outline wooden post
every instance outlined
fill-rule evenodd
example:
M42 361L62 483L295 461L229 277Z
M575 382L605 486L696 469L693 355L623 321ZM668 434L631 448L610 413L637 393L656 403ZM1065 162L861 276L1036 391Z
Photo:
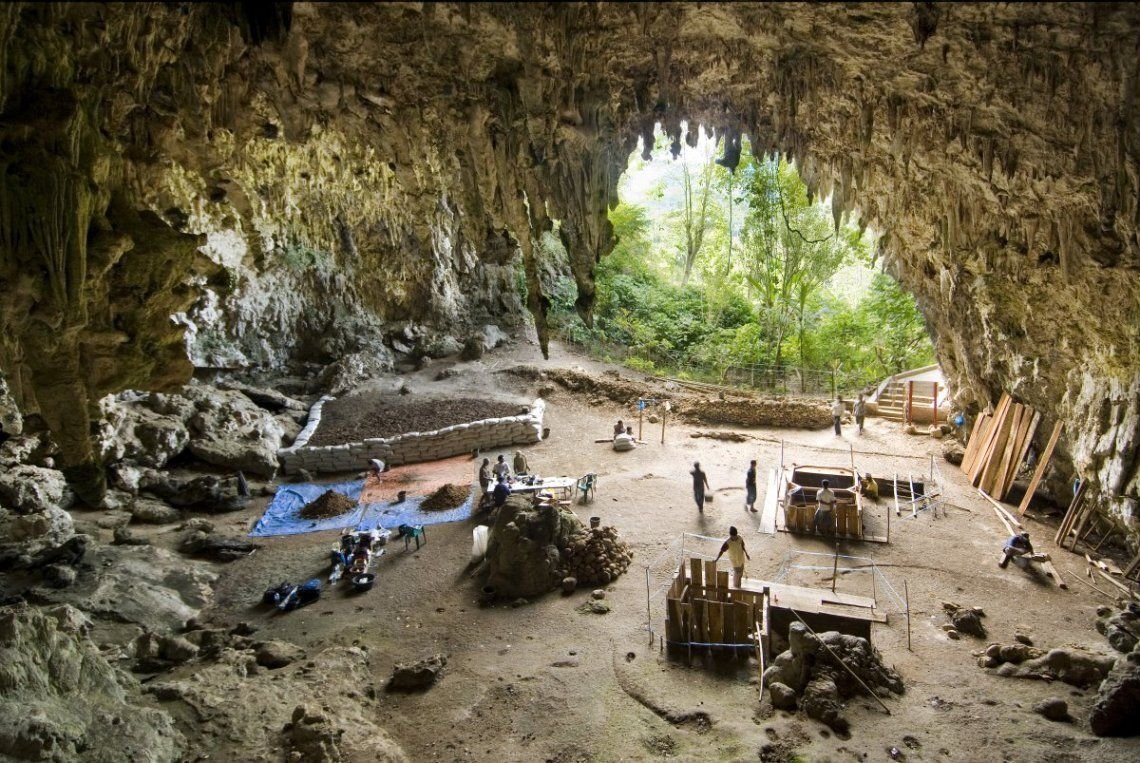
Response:
M1057 421L1044 452L1039 459L1037 467L1018 510L1020 514L1024 515L1050 460L1060 435L1063 425L1061 421Z
M653 640L653 636L651 616L650 573L649 568L647 565L645 568L647 595L647 628L649 632L649 645L652 646Z
M907 382L907 397L905 413L905 423L910 424L912 420L911 416L912 412L913 392L914 381L912 380Z
M938 410L938 403L937 399L938 391L938 382L934 380L933 385L932 417L933 416L932 422L933 426L937 426L938 422L937 418Z
M643 399L639 399L638 403L639 409L639 416L638 437L638 441L642 441L643 412L645 404Z
M907 581L904 579L904 592L907 621L907 629L908 651L912 651L911 638L911 617L909 605L909 595Z
M835 546L835 550L833 568L833 576L831 589L834 594L835 592L836 586L839 545L838 539L836 539Z
M661 445L665 443L665 432L667 415L671 408L671 403L667 400L665 403L662 413Z

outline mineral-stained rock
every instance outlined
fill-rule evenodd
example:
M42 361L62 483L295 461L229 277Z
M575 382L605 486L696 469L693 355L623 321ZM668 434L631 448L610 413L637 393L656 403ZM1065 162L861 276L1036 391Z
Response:
M443 668L447 662L447 655L437 654L431 657L405 664L397 664L387 685L388 691L416 691L428 688L437 681Z
M803 709L808 716L824 723L839 733L846 733L849 728L849 722L841 715L842 709L837 686L829 677L821 676L811 680L803 690L801 702Z
M131 677L111 666L79 628L66 627L61 619L37 610L23 607L0 609L0 651L3 667L0 677L0 750L18 760L177 760L184 742L166 711L147 708L133 698L138 686Z
M1090 713L1089 720L1093 733L1099 736L1134 736L1140 733L1140 717L1137 713L1137 709L1140 705L1140 654L1133 654L1117 659L1112 669L1099 687L1097 699Z
M1125 609L1118 611L1112 610L1105 616L1100 617L1097 621L1096 628L1116 651L1126 653L1132 651L1137 645L1140 632L1140 618L1129 609Z
M1112 667L1114 658L1073 649L1053 649L1044 654L1038 649L1020 644L1001 647L1001 653L1007 653L1018 657L1025 655L1030 657L1021 663L1003 662L998 668L997 672L1000 676L1051 680L1057 679L1078 687L1086 687L1100 682Z
M339 396L358 387L363 383L392 371L394 367L394 359L389 352L365 352L355 353L339 359L324 369L319 378L319 385L330 394Z

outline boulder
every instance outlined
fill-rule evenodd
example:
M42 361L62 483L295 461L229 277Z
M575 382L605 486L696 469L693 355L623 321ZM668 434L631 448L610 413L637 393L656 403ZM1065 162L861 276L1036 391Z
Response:
M305 656L304 650L295 644L278 640L271 640L255 644L255 657L258 665L271 669L278 669L289 665Z
M437 359L457 355L462 351L463 347L462 343L453 336L444 334L423 343L423 350L428 357Z
M54 509L67 510L74 502L75 498L62 472L56 470L24 464L0 470L0 504L19 514L28 514L41 513Z
M163 501L142 496L134 498L131 507L131 521L142 524L168 524L175 523L181 520L181 512Z
M1111 647L1119 652L1126 653L1131 652L1136 646L1138 642L1137 633L1140 633L1140 619L1127 608L1119 611L1111 611L1105 616L1100 617L1096 623L1096 628L1108 641Z
M1136 712L1140 704L1140 654L1133 653L1127 656L1117 659L1112 669L1099 687L1098 695L1089 716L1089 720L1092 731L1098 736L1134 736L1140 733L1140 715Z
M271 412L276 413L289 410L307 412L309 407L303 402L290 397L272 389L254 386L235 381L224 381L218 385L220 389L236 391L241 393L257 406Z
M197 530L190 530L183 536L178 549L187 554L211 559L215 561L230 562L242 557L247 556L261 546L242 538L229 537Z
M59 589L66 588L74 584L78 578L78 574L74 567L61 564L52 564L44 567L41 572L46 585Z
M487 324L482 327L479 335L482 339L484 348L488 350L497 348L509 341L509 336L504 332L496 324Z
M139 489L157 496L176 508L188 508L209 513L221 513L240 510L247 506L250 499L248 485L242 476L221 477L206 475L192 477L171 475L157 470L145 469L140 474L138 484Z
M467 338L464 343L460 355L460 359L464 361L473 361L481 359L485 351L484 341L481 335L476 334Z
M1035 704L1032 709L1036 713L1050 720L1060 722L1070 720L1066 701L1058 697L1049 697Z
M1020 663L1003 661L997 668L998 675L1008 677L1052 680L1057 679L1075 686L1084 688L1100 682L1112 668L1114 658L1075 649L1054 649L1042 654L1041 650L1021 644L1001 646L1000 653L1015 656L1027 655L1027 659Z
M163 659L176 664L184 663L197 657L199 652L199 647L182 636L164 636L159 639L159 656Z
M808 716L822 722L840 734L846 734L849 729L849 722L841 715L842 705L840 701L838 688L833 680L826 676L820 676L809 681L802 694L801 704L803 709Z
M100 459L106 463L127 460L134 463L155 467L165 466L173 457L184 451L192 438L185 422L193 407L187 405L183 409L170 405L156 405L156 401L166 402L167 395L140 395L128 392L117 395L108 395L99 401L101 418L93 441Z
M388 691L415 691L427 689L437 681L443 668L447 662L447 656L440 654L411 663L396 665L387 686Z
M10 437L20 435L23 431L23 418L19 407L11 394L5 378L0 373L0 431Z
M776 709L794 711L797 706L797 695L790 687L782 683L776 681L769 684L768 687L772 704Z

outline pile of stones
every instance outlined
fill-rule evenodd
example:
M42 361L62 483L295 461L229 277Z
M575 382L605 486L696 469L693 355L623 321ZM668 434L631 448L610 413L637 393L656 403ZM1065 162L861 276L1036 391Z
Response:
M612 527L597 527L570 537L568 545L561 550L569 578L574 577L579 585L604 585L608 584L626 571L632 559L632 551L628 544L619 539L617 529Z
M902 678L892 669L883 664L881 656L866 639L831 631L813 635L803 623L795 622L789 627L789 649L779 655L763 675L764 686L768 689L773 706L778 709L791 710L802 708L809 717L819 720L841 734L847 734L849 723L841 714L844 699L865 693L864 684L879 696L904 693ZM845 664L858 678L844 669Z

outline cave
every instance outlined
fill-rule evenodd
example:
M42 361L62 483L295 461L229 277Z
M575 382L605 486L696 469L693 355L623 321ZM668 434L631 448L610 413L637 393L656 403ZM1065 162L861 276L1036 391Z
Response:
M724 142L723 167L736 167L744 134L758 156L789 156L814 194L878 230L882 266L918 299L956 407L972 419L1007 392L1043 413L1038 440L1063 421L1049 490L1061 500L1076 475L1099 506L1130 528L1140 490L1140 9L1132 4L669 4L261 3L66 4L6 3L0 10L0 418L5 436L42 423L58 445L56 463L81 501L99 506L107 479L91 440L101 398L127 390L167 391L208 370L272 371L359 354L387 369L491 323L534 322L542 355L548 351L542 235L558 230L577 289L577 309L588 322L594 297L594 267L615 245L608 217L629 152L660 123L679 151L683 122L703 126Z

